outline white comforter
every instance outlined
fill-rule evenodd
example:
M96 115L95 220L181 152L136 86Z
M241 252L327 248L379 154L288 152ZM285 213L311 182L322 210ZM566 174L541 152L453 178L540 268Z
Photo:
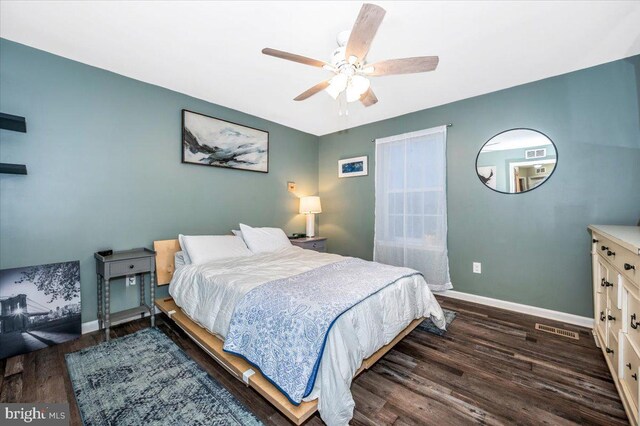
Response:
M421 275L402 279L359 303L342 315L330 330L313 391L305 400L318 399L318 408L321 418L329 425L347 425L353 415L354 402L350 390L352 378L364 360L388 343L414 319L432 316L437 326L444 327L445 322L442 310ZM211 262L203 265L187 265L176 270L169 288L169 292L177 304L191 318L208 330L224 340L236 305L248 291L266 282L295 275L325 265L342 260L341 256L292 247L275 252Z

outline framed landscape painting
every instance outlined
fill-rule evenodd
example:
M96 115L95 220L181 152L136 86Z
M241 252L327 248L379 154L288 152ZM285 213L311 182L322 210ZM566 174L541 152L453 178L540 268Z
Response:
M182 110L182 163L229 168L268 173L269 133L265 131L222 120L187 110Z
M361 156L347 159L339 160L338 163L338 178L348 177L365 176L368 174L368 156Z
M6 358L40 349L80 337L81 333L80 267L78 261L67 262L0 270L0 359Z

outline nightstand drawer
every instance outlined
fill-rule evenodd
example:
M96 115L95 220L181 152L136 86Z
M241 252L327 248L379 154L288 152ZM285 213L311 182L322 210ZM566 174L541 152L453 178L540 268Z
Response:
M317 242L313 242L307 243L305 248L318 251L322 251L322 252L326 251L326 246L325 241L315 241Z
M326 239L316 240L310 240L306 241L303 239L298 239L296 240L291 240L292 244L301 248L321 252L326 252Z
M113 277L118 276L129 275L138 273L143 272L147 272L152 269L151 258L141 258L137 259L134 259L110 262L108 263L109 271L109 275Z

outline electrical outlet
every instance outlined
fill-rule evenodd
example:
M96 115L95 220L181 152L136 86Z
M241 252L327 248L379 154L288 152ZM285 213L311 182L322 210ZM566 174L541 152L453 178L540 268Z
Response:
M481 263L479 262L473 262L473 273L480 274L481 274Z
M135 286L136 284L136 276L134 275L128 275L126 278L126 286Z
M296 190L296 183L294 182L287 182L287 186L288 192L295 192Z

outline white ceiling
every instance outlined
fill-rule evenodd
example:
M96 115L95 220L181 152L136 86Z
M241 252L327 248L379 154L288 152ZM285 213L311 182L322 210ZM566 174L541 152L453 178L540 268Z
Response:
M327 61L336 46L335 37L339 31L351 28L363 2L179 2L11 1L0 1L0 36L62 56L248 113L317 135L321 135L596 65L640 53L640 1L496 2L374 2L386 9L387 13L369 53L368 61L423 55L440 55L440 63L436 72L372 78L372 86L380 102L366 109L358 103L350 104L348 117L338 116L338 104L324 92L302 102L292 101L295 96L330 75L328 71L262 55L261 48L271 47Z

